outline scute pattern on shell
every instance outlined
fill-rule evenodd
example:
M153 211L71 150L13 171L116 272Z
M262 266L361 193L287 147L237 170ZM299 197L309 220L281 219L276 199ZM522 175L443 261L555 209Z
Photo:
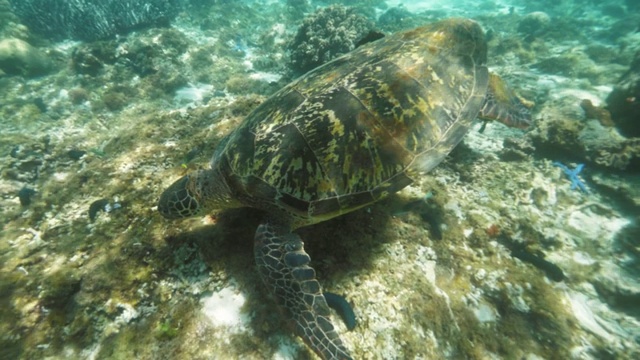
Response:
M214 155L213 164L224 170L238 197L250 203L276 205L293 215L315 222L367 205L410 184L416 173L429 170L439 163L462 138L477 115L487 91L486 46L482 30L478 24L470 20L452 19L387 37L362 47L313 71L281 90L255 110Z

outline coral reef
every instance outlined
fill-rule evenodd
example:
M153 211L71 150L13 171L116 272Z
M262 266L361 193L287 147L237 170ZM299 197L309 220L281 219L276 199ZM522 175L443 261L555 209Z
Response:
M631 138L623 141L617 144L608 146L598 150L598 155L595 160L597 163L606 167L618 170L625 170L631 172L640 172L640 138Z
M99 71L105 67L105 65L115 63L115 49L117 45L114 41L96 41L90 43L82 44L74 49L71 58L71 66L73 70L80 74L92 75L93 76L97 75Z
M10 28L15 26L19 22L18 18L14 15L12 11L8 0L0 0L0 36L5 37L1 35L7 35L6 33L11 31ZM13 36L13 34L8 34L8 36Z
M613 121L622 134L629 137L640 137L640 50L635 55L629 69L616 84L613 90L607 98L607 105Z
M396 6L387 9L377 18L376 25L379 28L387 32L394 32L420 26L424 24L436 21L447 17L447 13L441 10L428 8L428 3L425 3L426 9L420 12L410 11L406 5L401 3Z
M354 49L357 42L373 28L373 23L365 17L357 13L354 9L338 5L334 5L318 10L304 19L295 36L287 46L290 52L289 65L294 72L301 74L310 70Z
M376 18L379 13L387 9L389 5L388 5L386 0L334 0L330 1L322 0L312 0L312 4L317 2L323 6L334 4L338 4L350 7L369 18L372 19Z
M387 9L378 19L376 25L382 29L389 31L395 31L406 28L410 27L416 23L416 18L414 14L402 6L398 6Z
M14 13L21 19L23 23L42 36L56 40L60 40L68 38L84 40L92 40L108 38L118 34L124 34L134 29L147 26L167 24L176 16L180 6L180 0L105 0L101 1L81 0L9 0Z
M101 97L102 103L109 111L118 111L124 108L131 100L136 94L136 90L134 89L119 85L116 85L109 88L103 93Z
M287 8L287 15L292 19L298 19L304 17L304 14L310 12L310 4L308 0L287 0L285 1Z
M583 99L580 104L585 113L586 119L595 119L599 121L601 125L609 127L614 126L614 124L611 118L611 114L605 108L594 105L591 100L587 99Z
M535 130L529 134L537 153L545 157L552 158L558 154L580 158L585 155L585 144L579 139L580 131L584 128L584 124L571 119L563 118L555 118L540 122Z
M551 74L560 75L568 77L577 77L587 79L596 84L600 84L609 81L609 76L604 74L602 70L585 54L581 52L569 52L548 57L532 65L541 71Z
M537 37L542 35L548 30L551 23L551 18L546 13L539 11L528 14L524 16L518 25L517 31L527 37Z

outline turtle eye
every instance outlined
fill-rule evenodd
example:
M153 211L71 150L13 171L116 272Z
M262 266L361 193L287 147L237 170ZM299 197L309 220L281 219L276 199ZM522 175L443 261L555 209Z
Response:
M189 176L185 176L175 182L164 191L161 196L158 205L158 210L166 219L175 219L189 217L197 214L200 208L198 202L191 192L186 188L189 181Z

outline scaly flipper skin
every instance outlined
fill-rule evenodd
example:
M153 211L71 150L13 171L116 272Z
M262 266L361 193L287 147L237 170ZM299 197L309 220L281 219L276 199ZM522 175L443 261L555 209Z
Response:
M315 278L315 270L309 266L310 258L303 248L303 242L297 234L291 232L290 226L278 225L273 222L265 222L258 227L255 237L254 254L259 271L264 282L276 298L279 305L288 312L293 321L295 331L322 359L351 359L329 318L330 310L322 293L321 286Z

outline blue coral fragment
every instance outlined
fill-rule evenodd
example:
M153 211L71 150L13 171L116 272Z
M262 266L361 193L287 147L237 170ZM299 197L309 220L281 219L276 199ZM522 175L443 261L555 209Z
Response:
M560 167L571 182L571 190L578 188L585 193L589 192L582 180L578 177L579 173L583 170L585 164L579 164L572 170L565 165L559 162L553 162L552 165Z

